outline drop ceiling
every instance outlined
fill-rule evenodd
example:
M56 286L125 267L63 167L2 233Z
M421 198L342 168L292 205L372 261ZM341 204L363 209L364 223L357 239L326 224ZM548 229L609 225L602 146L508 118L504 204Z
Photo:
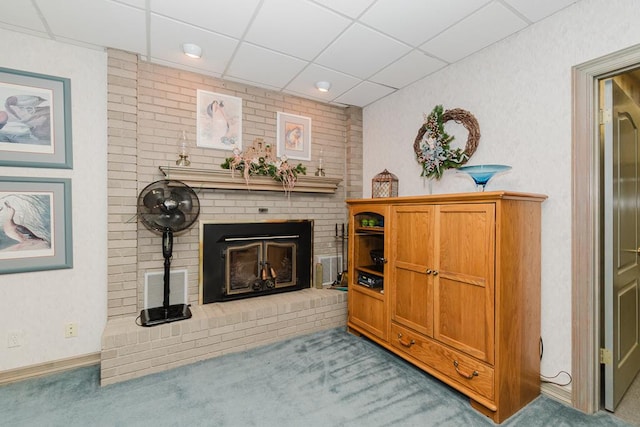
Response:
M100 49L108 47L137 53L147 61L330 103L363 107L509 36L570 5L578 0L178 0L0 0L3 5L0 17L0 27L62 42ZM202 47L202 57L198 59L187 58L182 51L183 43L194 43ZM331 89L324 94L314 87L317 81L330 81Z

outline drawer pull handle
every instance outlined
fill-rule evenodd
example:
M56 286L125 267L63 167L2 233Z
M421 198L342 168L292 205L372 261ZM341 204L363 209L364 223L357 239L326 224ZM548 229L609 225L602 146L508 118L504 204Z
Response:
M431 269L427 269L426 272L426 274L431 274L432 272L432 270Z
M400 332L398 335L398 340L401 345L405 347L410 348L414 343L415 345L415 340L412 339L410 342L403 341L402 339L402 335Z
M435 276L436 276L440 273L436 270L434 270L432 274Z
M479 375L478 371L476 370L474 370L472 374L467 374L459 370L458 365L459 367L458 361L455 360L454 359L453 364L457 373L463 377L470 380Z

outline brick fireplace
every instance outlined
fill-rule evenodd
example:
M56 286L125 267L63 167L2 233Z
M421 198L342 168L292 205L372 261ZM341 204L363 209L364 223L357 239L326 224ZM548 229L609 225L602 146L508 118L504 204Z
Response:
M232 223L202 222L200 228L202 294L204 301L191 307L192 317L181 321L149 327L140 327L132 316L110 320L103 334L101 360L101 385L108 385L233 352L241 351L307 333L346 325L346 293L336 290L311 288L311 276L313 221L300 220L296 221L272 221L252 223ZM204 292L208 285L209 293Z
M164 178L158 167L175 165L177 137L185 130L191 145L191 169L222 172L220 165L231 152L200 148L195 145L195 116L196 90L201 89L233 95L243 99L243 136L249 143L255 136L271 143L276 143L276 111L282 111L311 117L314 136L311 161L302 161L308 170L307 179L313 179L318 158L323 157L326 176L342 180L339 188L333 194L293 193L287 196L281 191L259 191L244 189L202 189L195 185L201 204L201 220L250 222L299 220L304 218L313 220L313 254L319 256L335 254L338 243L334 237L335 223L344 223L346 216L345 198L362 197L362 112L360 108L331 105L182 70L148 63L131 53L108 49L108 189L109 205L108 292L107 321L102 340L102 384L108 384L231 352L238 351L301 334L344 325L346 321L346 295L340 291L308 288L297 291L203 305L199 301L199 229L195 226L175 237L172 268L188 270L187 295L193 314L191 319L149 328L138 327L134 321L144 306L144 273L162 270L161 239L135 222L137 198L140 190L151 182Z

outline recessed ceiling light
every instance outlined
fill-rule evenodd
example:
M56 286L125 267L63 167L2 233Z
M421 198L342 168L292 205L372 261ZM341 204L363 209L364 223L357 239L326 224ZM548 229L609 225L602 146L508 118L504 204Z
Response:
M316 83L316 87L319 91L324 92L328 92L331 86L331 85L329 82L325 81L319 81Z
M186 56L193 58L197 58L196 59L201 57L202 51L201 47L195 44L191 43L187 43L183 44L183 50Z

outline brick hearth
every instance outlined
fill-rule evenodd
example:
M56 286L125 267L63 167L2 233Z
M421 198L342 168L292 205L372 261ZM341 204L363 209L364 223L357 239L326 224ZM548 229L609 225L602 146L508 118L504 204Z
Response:
M151 327L136 326L135 317L109 319L102 338L101 367L101 385L107 385L135 378L222 355L241 351L305 334L346 325L347 307L347 297L345 292L327 289L307 289L299 291L229 302L192 306L192 319Z

